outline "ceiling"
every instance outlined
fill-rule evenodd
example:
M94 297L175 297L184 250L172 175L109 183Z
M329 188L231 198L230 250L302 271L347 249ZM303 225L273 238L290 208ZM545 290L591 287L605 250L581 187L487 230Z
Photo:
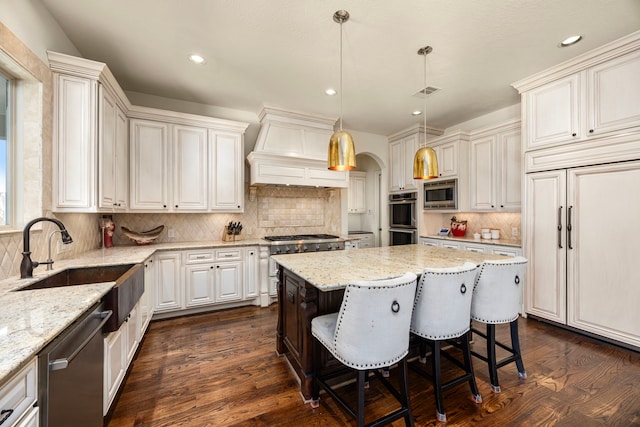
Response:
M441 89L427 98L427 125L443 129L478 116L519 102L519 96L511 83L640 29L640 0L400 0L134 0L41 0L85 58L107 63L124 90L257 113L263 103L333 117L340 116L340 97L324 95L328 87L339 88L340 71L339 62L340 26L331 19L336 10L346 9L352 17L343 26L343 125L348 129L386 135L423 121L410 113L423 108L425 100L414 95L424 87L424 58L416 53L421 46L432 45L433 51L427 58L427 85ZM560 39L579 33L584 39L573 47L559 48ZM192 52L206 57L206 63L199 66L187 61Z

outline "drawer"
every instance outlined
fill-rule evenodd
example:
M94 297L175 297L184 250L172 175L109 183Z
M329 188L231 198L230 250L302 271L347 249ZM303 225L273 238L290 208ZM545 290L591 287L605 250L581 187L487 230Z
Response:
M221 249L215 250L215 261L242 260L242 248L236 249Z
M215 260L215 253L213 249L203 249L201 250L193 250L185 251L184 256L184 264L189 265L189 264L210 263Z
M32 406L36 402L37 384L37 358L34 358L31 362L19 372L6 384L0 390L0 409L4 411L7 410L13 410L10 416L3 422L8 426L12 425L22 417ZM1 421L4 417L4 413L0 419Z

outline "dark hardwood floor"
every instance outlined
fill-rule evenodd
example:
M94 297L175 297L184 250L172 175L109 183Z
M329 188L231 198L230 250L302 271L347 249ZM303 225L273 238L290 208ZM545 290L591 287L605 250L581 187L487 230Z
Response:
M322 395L319 408L315 410L303 404L285 359L275 354L276 305L266 308L246 307L152 323L105 425L109 427L134 426L320 426L325 427L355 425L352 419L328 396ZM490 391L486 365L474 358L477 381L484 402L473 404L467 384L463 384L445 392L444 396L449 426L623 426L640 425L640 353L605 343L531 319L520 319L521 344L528 379L519 381L514 363L499 370L502 393L494 394ZM432 386L424 379L410 370L411 403L416 426L441 425L436 421ZM373 379L368 393L367 413L374 416L388 410L387 403L393 404L385 389ZM394 426L404 425L403 421L397 421ZM509 329L499 328L501 335ZM475 346L485 343L478 339Z

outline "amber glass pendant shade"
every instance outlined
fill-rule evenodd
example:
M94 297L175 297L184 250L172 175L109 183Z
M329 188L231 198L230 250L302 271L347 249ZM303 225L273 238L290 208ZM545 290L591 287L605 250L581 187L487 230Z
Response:
M333 133L329 142L328 157L328 169L338 171L347 171L355 169L356 163L355 147L352 136L346 131L341 130Z
M414 179L418 179L425 180L437 178L439 174L437 159L435 151L430 147L421 147L416 153L414 157L413 168L413 173Z

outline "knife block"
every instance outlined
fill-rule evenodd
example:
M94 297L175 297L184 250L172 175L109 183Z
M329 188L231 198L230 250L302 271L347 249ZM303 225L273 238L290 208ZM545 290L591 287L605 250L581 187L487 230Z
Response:
M233 241L241 240L240 235L241 234L228 234L228 228L229 227L225 226L222 235L222 241L228 242Z

